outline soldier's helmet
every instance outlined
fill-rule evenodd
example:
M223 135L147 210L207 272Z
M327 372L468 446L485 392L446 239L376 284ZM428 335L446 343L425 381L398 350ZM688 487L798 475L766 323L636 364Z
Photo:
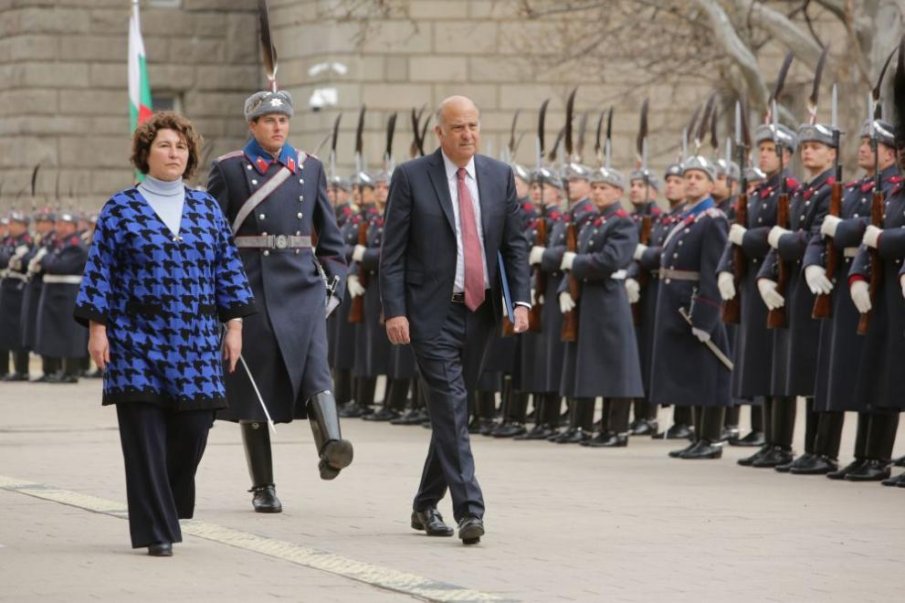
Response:
M56 218L56 222L63 222L77 224L79 218L77 213L69 211L63 211L58 214Z
M532 181L546 187L547 186L562 190L563 187L561 179L557 175L557 174L547 167L541 167L532 171L531 175Z
M861 127L859 136L862 138L869 138L872 136L871 125L873 121L873 133L877 138L878 142L894 149L896 144L895 135L895 129L891 123L881 119L865 120Z
M625 181L623 175L618 171L613 168L601 167L592 171L590 179L591 183L604 183L620 189L624 190L625 186Z
M664 181L671 177L677 177L681 178L684 174L684 168L682 163L677 162L668 165L664 172Z
M44 207L39 210L35 213L34 220L37 222L41 222L45 221L52 222L56 220L56 216L54 210L49 207Z
M797 134L799 144L806 142L815 142L823 144L832 148L837 148L837 138L834 134L835 129L831 126L823 124L803 124L799 129Z
M716 173L717 177L726 177L731 180L739 180L741 173L740 169L737 163L731 161L727 162L725 158L716 159Z
M333 187L349 192L351 189L351 184L348 179L342 177L337 175L332 177L329 182L329 186Z
M385 183L389 183L391 178L391 172L387 170L382 169L371 174L371 178L374 184L381 182Z
M658 191L660 190L660 183L656 176L651 173L649 169L636 169L630 173L630 182L639 181L643 180L647 177L647 184L652 188Z
M589 167L576 162L569 162L564 165L562 169L562 178L568 180L589 180L591 173L591 171Z
M362 170L353 175L352 180L353 186L366 187L374 188L375 183L372 176L365 171Z
M13 210L9 215L9 222L17 222L26 225L30 223L30 216L26 212L18 210Z
M691 156L683 164L684 168L683 175L695 170L700 171L705 173L711 181L716 181L716 168L714 163L702 156Z
M745 169L745 176L748 183L753 183L762 181L766 180L766 173L762 171L758 166L752 166Z
M755 144L759 144L765 141L772 141L777 145L788 149L793 153L798 145L797 136L791 129L782 124L762 124L756 129L755 136Z
M513 170L514 176L518 178L527 183L531 182L532 175L531 170L520 164L514 163L511 165Z

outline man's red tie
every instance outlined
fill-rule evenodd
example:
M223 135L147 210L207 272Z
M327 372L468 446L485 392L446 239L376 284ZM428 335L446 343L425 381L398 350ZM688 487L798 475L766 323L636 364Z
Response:
M457 172L457 185L460 223L462 238L464 262L464 298L466 307L473 312L483 303L485 295L484 282L484 269L473 200L465 181L467 173L465 169L460 167Z

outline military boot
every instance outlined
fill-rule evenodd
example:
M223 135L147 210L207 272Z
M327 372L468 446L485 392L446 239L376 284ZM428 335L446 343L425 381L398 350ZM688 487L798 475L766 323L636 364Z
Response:
M267 424L262 422L240 423L248 468L252 483L252 488L248 491L253 493L253 506L255 511L261 513L281 513L282 505L275 492L270 437Z
M312 396L307 402L307 411L319 457L319 467L321 479L328 480L334 479L342 469L348 466L353 461L353 448L350 441L342 439L335 398L331 391L322 391Z

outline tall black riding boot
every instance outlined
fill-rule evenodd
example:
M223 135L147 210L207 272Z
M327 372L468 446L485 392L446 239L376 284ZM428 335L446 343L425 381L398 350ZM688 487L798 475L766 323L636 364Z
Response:
M342 439L338 413L335 399L330 391L322 391L312 396L307 402L307 412L319 458L320 479L329 480L334 479L342 469L348 466L353 461L353 448L350 441Z
M256 512L265 513L279 513L282 509L281 503L275 492L270 436L267 424L262 422L244 422L240 424L248 468L253 487L248 491L253 493L253 506Z

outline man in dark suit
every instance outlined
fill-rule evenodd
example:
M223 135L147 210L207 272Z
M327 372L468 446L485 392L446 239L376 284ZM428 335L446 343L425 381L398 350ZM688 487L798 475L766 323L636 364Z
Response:
M475 386L492 330L502 316L503 278L506 278L515 306L513 316L516 333L527 330L530 293L527 255L528 245L522 227L512 167L477 153L479 138L479 111L470 99L456 95L443 101L437 111L435 132L441 146L435 153L400 165L392 176L380 264L380 289L388 337L393 344L411 343L423 378L429 389L428 403L432 429L432 437L420 485L413 504L412 527L437 536L452 536L453 530L445 525L435 506L449 488L460 537L465 544L476 544L484 533L482 493L476 479L467 426L468 412L466 392ZM498 253L506 272L498 271Z

